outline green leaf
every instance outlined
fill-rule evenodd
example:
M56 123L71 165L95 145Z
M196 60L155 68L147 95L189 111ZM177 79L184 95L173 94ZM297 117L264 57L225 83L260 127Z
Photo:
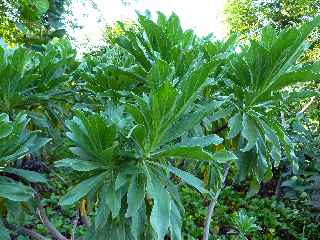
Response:
M224 101L212 101L209 103L201 107L198 111L184 115L182 119L176 122L166 133L161 140L162 145L163 144L167 142L171 141L179 137L189 130L191 129L197 124L206 116L210 115L211 114L224 103L225 103L225 99Z
M285 87L287 87L297 83L311 81L315 81L320 79L320 74L310 71L303 69L301 69L298 71L286 73L280 77L279 78L270 88L274 91L281 90Z
M0 114L0 139L3 138L7 137L12 131L13 127L13 125L9 122L9 118L7 114Z
M97 232L104 227L108 220L108 215L109 217L110 210L108 207L106 200L106 192L107 188L103 187L101 191L101 195L99 199L99 203L96 214L95 218L95 222L94 228L95 226L95 231Z
M55 162L55 167L67 167L73 169L73 170L83 172L95 170L101 168L103 168L103 166L101 163L97 162L80 160L79 159L75 159L65 158L67 159L60 160Z
M238 135L242 129L242 117L241 113L238 113L231 117L228 122L228 126L230 130L227 136L228 139L231 139Z
M34 193L33 189L20 183L14 181L10 181L5 178L1 177L0 180L0 197L1 197L14 201L19 202L23 201L27 201L32 197Z
M126 217L130 217L136 215L138 210L144 202L145 192L145 184L141 176L137 175L139 176L133 176L131 179L130 184L128 189L127 198L127 202L128 206L126 214Z
M171 199L169 194L155 175L153 175L153 174L149 176L147 183L147 188L148 192L152 197L154 201L154 204L152 208L150 219L151 224L153 228L157 234L157 239L159 240L163 240L168 230L169 224L171 203Z
M0 231L1 239L4 240L11 240L10 233L9 235L9 230L5 228L4 224L3 223L1 218L0 220Z
M143 51L138 45L136 41L136 39L128 39L128 38L124 36L121 36L116 39L117 44L121 47L125 49L133 55L137 60L145 69L149 70L151 67L152 66L150 62Z
M169 225L170 227L170 231L171 239L178 240L182 240L181 227L182 229L182 221L181 216L179 210L174 202L172 200L171 204L170 221Z
M115 188L115 183L113 182L108 185L105 185L104 188L106 188L106 202L108 206L112 213L112 217L115 218L119 215L119 212L121 208L121 192L120 190L116 191Z
M160 60L159 60L155 63L154 63L149 73L148 74L147 79L151 89L155 89L159 88L162 84L163 82L167 81L172 82L174 75L174 68L167 63L167 62Z
M247 144L246 145L241 151L245 152L248 151L254 147L258 139L258 130L254 120L250 118L247 114L243 114L243 123L242 121L243 127L242 134L245 139L247 140Z
M37 172L27 170L12 168L6 168L2 171L14 174L23 178L30 182L36 182L47 183L47 181L46 177L41 174Z
M189 173L174 167L161 164L161 167L169 171L174 174L180 178L188 184L196 189L200 192L202 193L206 193L207 191L203 183L200 179Z
M121 173L123 172L119 173L116 179L115 184L115 189L116 191L120 189L123 186L130 180L128 174L126 173Z
M33 3L34 5L37 9L39 15L41 15L47 12L49 8L49 1L47 0L33 0Z
M205 86L208 79L209 74L217 67L217 63L215 62L204 63L201 60L202 64L199 67L192 71L190 75L189 75L181 81L180 85L181 85L182 94L180 95L179 100L177 104L178 117L180 117L183 112L189 107L191 103L193 103L195 99L198 95L200 90Z
M260 189L260 183L256 177L253 177L250 182L249 192L248 190L247 195L247 197L252 197L258 193Z
M42 148L53 139L49 138L43 138L37 137L32 143L28 144L28 145L29 152L33 152L32 153L39 151Z
M106 174L105 172L99 175L95 176L92 177L81 182L73 188L64 196L60 199L59 204L60 205L64 206L65 205L71 205L73 204L85 196L92 190L100 185L105 178Z
M170 148L169 148L156 153L152 154L153 157L163 157L178 158L182 158L198 160L203 160L207 161L212 159L212 155L208 152L204 151L201 147L187 147L175 146Z
M178 146L193 147L197 146L201 147L205 147L211 145L218 145L222 143L224 139L215 134L211 134L213 135L209 135L201 137L194 137L185 139L184 138L182 142L178 144Z
M144 202L141 208L140 208L136 214L132 216L131 228L131 232L135 240L139 240L144 238L141 236L144 232L146 227L145 228L146 220L146 209Z
M141 15L139 15L139 21L140 23L143 27L150 43L152 49L160 53L162 59L166 60L166 61L170 60L170 51L169 53L170 47L171 49L170 43L167 37L161 28L156 24L152 21Z
M227 151L218 151L220 152L215 152L213 155L213 159L218 162L220 163L224 163L229 161L236 160L237 158L237 157L233 152Z

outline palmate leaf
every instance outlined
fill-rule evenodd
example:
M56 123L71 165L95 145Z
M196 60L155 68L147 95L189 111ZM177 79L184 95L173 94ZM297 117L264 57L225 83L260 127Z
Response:
M156 89L152 89L150 95L147 100L141 99L137 102L138 107L130 105L127 109L137 123L142 126L134 130L137 131L144 132L146 139L136 140L141 144L147 144L151 145L143 148L148 151L153 151L163 144L173 140L186 131L190 130L194 125L201 121L202 118L210 114L223 103L223 101L210 103L197 112L189 113L190 109L195 99L198 95L200 91L205 85L209 74L215 67L217 63L210 63L201 65L183 78L179 84L180 92L168 81L162 82L160 87ZM153 73L150 76L157 78L164 72L172 72L171 67L168 65L162 64L161 68L152 68ZM167 70L162 69L166 66Z
M175 31L181 25L175 15L167 19L160 16L157 24L144 17L140 16L140 32L127 32L117 40L119 44L135 57L135 63L145 70L145 84L142 88L144 93L132 90L133 94L124 96L115 108L119 108L125 100L126 109L122 115L128 119L121 127L116 122L123 118L118 116L113 121L103 113L99 114L95 113L90 114L78 113L67 125L69 131L67 135L71 141L72 146L71 150L77 157L58 161L56 165L70 168L77 171L82 171L81 175L83 180L62 199L62 204L70 204L90 195L97 204L95 222L86 239L157 239L161 240L170 235L172 239L182 239L181 229L183 208L177 187L170 177L173 174L202 193L208 194L202 181L189 173L169 165L169 159L184 159L208 161L214 162L214 155L203 148L222 143L223 139L214 134L207 136L195 137L192 130L203 118L212 114L230 99L223 97L218 101L202 101L202 91L208 84L209 76L213 75L220 64L219 60L208 61L200 52L195 35L191 32ZM221 161L228 161L235 158L232 154L225 153L215 157ZM101 173L106 175L100 179Z
M166 60L170 59L170 48L171 48L169 39L167 37L162 28L152 21L141 15L139 17L139 21L146 33L149 42L153 50L159 52L162 59Z
M77 117L74 117L72 121L67 121L67 127L71 130L66 135L85 152L86 156L91 159L88 159L97 162L104 162L106 165L112 158L113 151L115 146L114 144L114 140L116 133L115 125L109 126L108 125L105 118L98 114L94 114L87 117L81 112L77 112ZM82 160L88 160L87 158Z
M49 100L52 101L51 97L55 99L60 99L67 94L62 86L68 79L66 73L72 71L76 65L75 56L75 52L71 47L70 43L65 40L55 40L43 48L45 49L43 53L32 51L21 46L12 49L6 48L0 51L1 58L0 71L1 78L0 85L0 106L3 112L11 113L16 116L18 109L28 110L35 104L40 104L50 111Z
M174 13L167 19L162 13L158 13L158 22L153 22L147 17L139 15L139 25L136 32L128 31L123 27L125 34L117 39L117 43L135 57L136 61L141 64L148 73L153 66L153 63L159 60L172 64L175 68L174 77L180 77L188 72L193 64L194 59L197 58L200 53L200 48L198 43L197 45L197 38L192 30L183 31L180 24L179 18Z
M203 106L198 108L195 112L187 113L176 122L173 125L163 136L160 141L161 144L164 144L173 140L177 138L194 127L197 124L205 117L211 114L216 110L223 104L227 101L225 100L221 100L223 101L212 101L208 103Z
M311 22L305 24L299 28L293 28L281 31L278 35L274 31L266 31L257 42L253 40L248 48L244 48L241 52L232 59L230 65L229 77L239 89L235 92L240 101L247 106L253 106L259 103L272 100L272 92L280 90L297 82L315 80L320 76L317 74L319 70L309 67L302 66L297 65L297 60L306 50L305 46L307 37L318 24L319 26L320 18L316 18ZM269 32L272 32L272 39L270 36Z
M174 79L174 75L175 71L174 67L169 65L168 63L162 60L158 60L158 61L154 63L147 76L148 85L149 84L151 89L156 89L162 85L163 81L167 81L172 83Z
M255 175L258 182L264 179L262 175L268 173L267 169L271 169L272 165L277 166L281 158L282 150L291 162L294 170L297 170L297 163L295 158L292 144L280 125L275 123L277 116L273 113L277 112L281 103L290 100L282 95L282 90L300 82L314 81L319 79L319 64L307 65L298 62L299 58L303 55L309 45L306 40L312 30L320 24L320 18L317 17L312 21L303 25L299 28L291 28L283 30L279 33L270 27L264 29L262 35L257 40L251 40L249 45L242 48L240 52L234 54L226 68L224 74L228 79L225 84L228 94L233 93L234 97L232 101L238 112L233 113L228 122L229 131L228 138L234 138L240 134L242 153L238 153L239 159L237 161L242 178L247 174ZM249 163L247 159L253 159Z
M0 114L0 126L2 126L2 137L0 137L0 160L1 164L9 165L25 156L26 154L38 152L40 149L50 141L50 139L38 137L38 132L34 131L30 131L27 129L27 125L30 119L28 118L26 114L18 114L14 120L10 121L7 114ZM41 182L45 182L45 179L36 173L26 171L19 169L7 168L8 171L11 171L12 173L20 176L26 178L30 177L30 182L34 176L34 180L38 179L40 183ZM2 169L4 172L6 169Z

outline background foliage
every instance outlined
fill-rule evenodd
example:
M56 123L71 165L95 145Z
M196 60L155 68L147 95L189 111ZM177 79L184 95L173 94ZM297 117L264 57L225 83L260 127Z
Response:
M121 23L106 29L106 46L79 58L69 41L61 37L61 18L65 1L5 1L1 6L2 29L1 36L12 45L0 46L0 163L0 235L5 239L104 239L202 239L276 239L318 239L320 199L319 192L320 153L319 148L319 108L315 107L318 98L319 64L316 55L309 56L310 50L316 49L317 31L320 19L316 17L319 6L300 1L292 7L288 1L230 1L226 8L227 18L232 30L243 36L232 35L220 42L209 37L200 38L191 30L182 29L178 16L159 13L156 20L152 20L150 14L138 15L138 21Z

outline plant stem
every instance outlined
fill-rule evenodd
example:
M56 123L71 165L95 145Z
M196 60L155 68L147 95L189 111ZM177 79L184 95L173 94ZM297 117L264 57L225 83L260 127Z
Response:
M89 219L86 213L83 213L83 215L81 215L81 221L86 228L90 228L91 224Z
M26 227L20 227L15 231L19 234L26 235L32 238L32 239L39 240L47 240L49 239L45 237L34 231L30 229L24 228Z
M208 210L206 219L204 227L204 231L203 240L208 240L209 238L210 225L212 217L213 211L214 209L220 194L225 184L226 178L228 174L229 169L229 165L225 163L224 168L224 172L221 181L221 186L216 192L214 196L211 200L209 207L208 205Z
M28 229L24 227L19 227L13 224L9 224L6 220L7 219L3 219L4 226L12 231L17 233L19 235L29 236L31 238L37 240L47 240L49 239L45 237L31 229Z
M40 202L37 208L37 212L41 221L45 227L46 227L48 231L52 236L54 238L58 240L69 240L61 234L49 220Z
M76 229L80 218L80 213L79 215L80 210L78 209L77 208L76 215L73 226L71 236L71 240L75 240Z

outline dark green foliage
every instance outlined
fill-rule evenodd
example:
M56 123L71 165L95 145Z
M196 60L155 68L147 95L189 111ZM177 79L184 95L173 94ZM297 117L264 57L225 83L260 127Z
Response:
M247 216L256 218L255 223L261 228L245 235L252 240L259 239L265 240L274 239L318 239L317 231L319 221L311 208L302 199L297 202L288 202L268 196L267 197L257 196L253 198L247 198L244 192L233 190L228 187L222 191L220 200L214 212L211 228L213 239L239 239L239 234L235 220L240 212L244 212ZM197 193L186 188L182 188L182 200L185 206L186 211L183 223L183 227L184 239L192 240L197 239L202 237L203 233L202 227L206 212L202 207L206 205L206 201Z
M299 169L292 141L279 121L278 115L285 105L301 99L300 92L287 92L287 88L298 83L316 80L319 76L319 64L304 65L297 62L308 47L306 39L319 23L319 18L295 28L278 32L270 27L265 28L261 36L245 45L239 43L235 36L225 41L213 41L209 38L200 39L191 30L183 31L178 18L174 13L169 18L159 13L157 23L141 14L135 31L128 31L123 26L123 33L115 40L119 46L108 46L103 54L96 53L83 58L79 66L75 58L75 52L65 40L52 41L39 52L21 47L0 49L0 105L6 114L1 115L0 142L3 137L4 161L2 166L6 174L17 176L15 187L22 186L18 192L9 193L16 188L1 188L0 197L11 200L7 209L19 209L16 205L23 201L34 222L29 226L24 214L16 224L28 226L46 235L45 228L56 239L45 221L43 227L35 226L37 213L43 221L40 202L50 209L54 203L60 205L54 209L74 219L76 223L61 224L61 218L52 216L57 226L67 238L76 232L78 222L85 224L84 218L89 215L92 224L83 233L84 239L183 239L187 234L182 232L184 206L180 198L181 185L186 184L197 190L205 201L196 208L203 208L208 205L206 201L214 197L224 185L223 169L229 169L236 176L235 180L245 181L250 178L248 195L252 196L259 191L260 184L272 178L272 170L280 167L285 156L292 163L288 174ZM248 236L260 236L261 219L250 212L250 207L242 203L223 224L231 224L234 232L223 234L244 239ZM24 162L28 159L35 162L38 158L50 166L46 168L55 182L53 186L44 186L47 180L38 173L15 168L15 165L25 167ZM8 239L8 228L14 236L21 233L5 221L1 229ZM200 212L197 216L198 228L203 225L203 210L195 209ZM52 161L66 176L66 180L51 168ZM2 212L3 218L11 220L13 213ZM37 137L32 129L40 130L45 139ZM219 209L225 211L232 208L227 203ZM26 112L31 118L29 125L22 112ZM223 197L233 196L234 192L227 190ZM40 150L47 141L49 136L53 141ZM202 232L197 230L192 233L198 237ZM224 124L220 130L214 127L220 123ZM59 178L63 186L55 181ZM14 203L14 196L20 202Z

